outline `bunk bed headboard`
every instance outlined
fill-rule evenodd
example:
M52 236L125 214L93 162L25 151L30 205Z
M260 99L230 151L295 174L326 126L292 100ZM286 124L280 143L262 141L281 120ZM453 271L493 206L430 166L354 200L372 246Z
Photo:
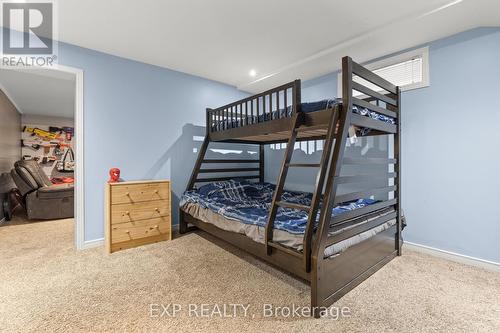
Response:
M393 165L392 171L387 174L388 183L392 179L392 185L387 188L394 189L394 194L393 199L395 202L394 206L397 214L397 247L398 255L401 255L401 247L402 243L401 238L402 223L401 196L401 119L400 115L401 107L401 94L400 87L395 85L357 63L347 56L342 59L343 81L343 104L345 108L348 121L346 125L353 124L362 126L369 125L376 130L380 131L384 134L393 134L393 158L387 157L388 165ZM353 115L352 110L353 104L395 119L395 124L388 124L373 120L368 117L362 117L357 115ZM357 97L353 96L353 90L363 94ZM348 132L346 127L344 133ZM388 192L388 199L391 198Z
M213 132L230 129L262 122L272 119L285 118L290 118L295 113L300 112L301 98L301 81L298 79L293 81L263 92L220 107L215 109L207 109L206 122L207 135Z

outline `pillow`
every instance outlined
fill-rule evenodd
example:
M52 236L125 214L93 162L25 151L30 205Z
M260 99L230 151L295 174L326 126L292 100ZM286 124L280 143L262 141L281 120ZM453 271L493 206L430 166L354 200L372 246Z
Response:
M230 180L209 183L200 187L197 191L201 196L213 196L221 192L226 189L236 189L244 186L249 183L247 180L235 178Z

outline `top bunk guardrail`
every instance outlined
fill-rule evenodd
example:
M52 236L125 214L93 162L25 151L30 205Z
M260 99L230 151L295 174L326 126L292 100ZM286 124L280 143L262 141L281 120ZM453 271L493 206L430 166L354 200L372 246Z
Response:
M206 117L207 134L211 140L216 141L276 142L287 141L292 124L291 119L293 114L301 112L301 80L296 80L255 95L239 100L215 109L207 108ZM345 79L349 89L343 90L342 103L343 107L352 110L356 105L356 112L352 112L351 123L360 128L367 128L375 131L364 131L373 135L398 133L397 119L399 115L399 92L398 87L347 57L349 65ZM327 123L331 113L325 109L324 112L309 112L307 117L303 119L304 132L298 137L304 139L315 139L326 136L326 131L315 132L312 128L316 125L322 127ZM377 114L367 116L368 111Z
M351 109L353 105L361 107L396 120L396 124L381 122L369 117L365 117L358 114L353 113L351 119L353 125L378 130L384 132L393 134L398 132L398 125L400 98L399 87L386 80L375 73L369 70L348 58L348 72L346 76L343 80L343 83L348 85L347 89L343 90L343 104L347 106ZM359 92L355 95L353 92Z
M400 176L399 159L399 124L400 88L353 61L346 56L343 60L343 75L342 79L343 89L343 108L349 112L344 113L343 134L351 124L378 129L387 133L395 134L394 147L394 156L386 158L353 158L343 157L345 142L340 142L338 147L336 147L338 156L335 158L334 175L329 186L333 186L335 195L332 199L333 203L337 203L369 197L376 194L387 194L387 200L329 219L328 225L336 225L348 219L358 217L376 210L392 206L398 203L398 198L391 199L390 193L398 192L400 185L399 180ZM361 191L340 195L336 195L336 188L340 184L362 183L373 179L387 179L387 186L368 189ZM340 175L341 164L369 165L374 164L388 164L387 173L366 173L354 175ZM395 124L382 122L371 118L360 115L352 111L353 105L362 106L370 110L395 119ZM354 96L354 91L361 95ZM345 141L346 134L341 140Z
M240 127L264 122L270 120L285 118L291 118L294 113L299 112L301 100L300 91L301 93L300 80L296 80L280 86L226 105L215 109L207 109L206 119L207 133L217 132Z

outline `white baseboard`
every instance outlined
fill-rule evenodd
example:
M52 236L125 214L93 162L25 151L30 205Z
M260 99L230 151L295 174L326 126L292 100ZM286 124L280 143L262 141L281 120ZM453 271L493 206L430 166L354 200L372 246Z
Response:
M96 247L104 246L104 238L102 238L98 239L85 241L83 245L82 250L88 249Z
M500 272L500 263L495 262L473 257L448 251L435 248L411 242L405 241L403 247L419 252L425 253L452 261L468 265L479 267L491 271Z
M105 242L104 238L98 238L100 239L88 240L84 241L83 245L81 249L82 250L93 248L97 247L104 246L104 242ZM178 233L179 227L178 223L177 225L172 225L172 232L174 233Z

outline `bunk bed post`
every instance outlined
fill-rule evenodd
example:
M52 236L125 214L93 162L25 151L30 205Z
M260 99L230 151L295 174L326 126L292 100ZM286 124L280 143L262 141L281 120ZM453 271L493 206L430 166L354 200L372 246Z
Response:
M206 108L206 135L209 136L212 128L211 123L212 109L210 108Z
M294 79L293 96L293 109L294 113L299 113L301 110L301 83L300 79L296 79L295 81Z
M264 144L260 144L259 147L259 182L263 183L265 179L265 159L264 161L265 146Z
M397 174L396 181L397 185L396 190L396 196L397 202L396 206L397 212L397 228L396 243L397 255L400 256L402 255L402 222L401 199L401 111L401 93L399 85L396 89L397 89L397 110L398 115L397 120L397 132L394 136L394 154L396 161L394 166L395 170L393 171Z
M336 180L339 177L344 153L347 140L347 136L351 121L352 101L352 59L349 57L342 57L342 93L343 102L340 108L339 130L338 130L332 159L328 173L327 180L323 202L323 208L321 212L312 254L311 285L311 306L314 318L319 318L321 315L320 309L323 305L323 291L320 284L328 281L321 264L324 262L324 254L332 212L338 184Z

